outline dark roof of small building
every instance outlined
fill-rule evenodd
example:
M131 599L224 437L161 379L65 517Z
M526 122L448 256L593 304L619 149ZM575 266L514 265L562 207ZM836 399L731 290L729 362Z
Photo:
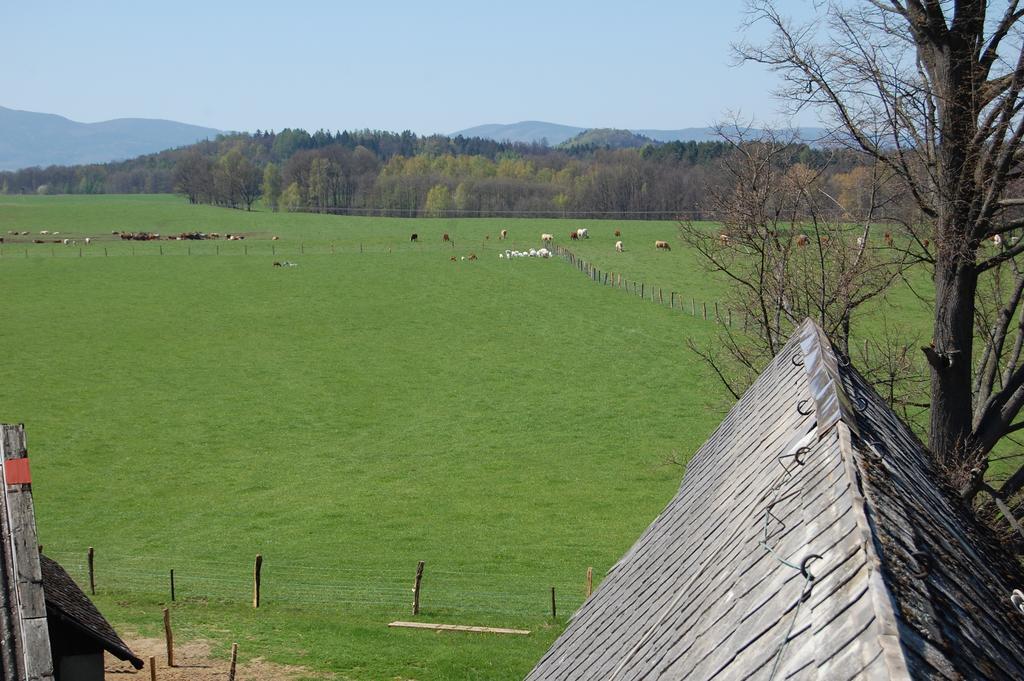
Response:
M853 368L840 362L821 330L808 319L692 459L677 494L576 613L565 631L531 672L527 679L918 679L1024 679L1024 615L1010 603L1012 589L1024 587L1024 577L1018 564L939 481L925 448Z
M137 670L143 668L143 661L132 652L90 600L67 573L61 565L44 555L40 555L42 571L42 580L46 606L48 613L93 639L107 651L119 659L130 662Z

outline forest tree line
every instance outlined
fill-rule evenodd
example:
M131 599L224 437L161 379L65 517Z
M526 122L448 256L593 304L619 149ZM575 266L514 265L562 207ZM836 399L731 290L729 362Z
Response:
M533 215L637 218L708 217L701 202L710 187L728 180L719 163L724 155L735 151L734 145L723 142L675 142L623 149L556 149L545 145L500 142L484 139L373 131L315 132L288 129L278 132L261 131L220 136L216 139L116 163L25 169L0 173L0 193L27 194L180 193L191 202L250 210L261 200L264 209L274 210L414 216L469 215ZM793 144L788 161L821 170L823 184L838 195L855 182L861 160L851 153Z

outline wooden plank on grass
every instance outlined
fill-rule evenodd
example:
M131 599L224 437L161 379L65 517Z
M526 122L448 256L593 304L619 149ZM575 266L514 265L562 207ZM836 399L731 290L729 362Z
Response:
M411 628L448 631L472 632L477 633L491 633L521 635L528 635L532 632L526 630L503 628L458 625L429 623L396 621L389 623L389 627Z

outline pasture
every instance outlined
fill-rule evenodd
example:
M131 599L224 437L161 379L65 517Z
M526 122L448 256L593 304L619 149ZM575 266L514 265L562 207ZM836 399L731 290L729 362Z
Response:
M528 220L411 220L236 211L189 205L177 197L0 197L0 237L10 230L57 230L66 238L100 237L89 247L7 242L0 258L5 321L0 328L0 420L27 424L40 542L83 583L86 547L96 547L97 603L118 629L153 636L160 631L160 608L170 605L178 638L211 638L223 653L238 640L242 657L260 656L352 679L518 679L532 667L582 600L586 568L593 565L596 583L672 496L683 473L678 464L702 443L732 404L709 370L687 349L686 338L709 342L714 324L593 284L563 260L499 260L505 246L534 247L541 232L551 231L563 246L576 224L589 226L593 239L571 248L613 271L713 301L723 290L684 249L654 253L655 239L675 239L675 224ZM527 628L534 634L520 637L391 630L388 621L409 618L416 561L426 560L420 621ZM259 236L242 242L121 242L113 230L246 232ZM251 608L252 559L263 554L263 606ZM626 253L613 253L613 229L623 229ZM177 600L170 604L167 573L175 569ZM558 595L558 617L550 615L551 586ZM286 259L299 266L274 269L272 261ZM496 241L502 227L510 229L508 242Z

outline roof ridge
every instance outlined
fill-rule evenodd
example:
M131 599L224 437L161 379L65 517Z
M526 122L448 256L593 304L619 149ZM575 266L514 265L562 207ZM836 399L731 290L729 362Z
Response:
M883 578L881 557L877 549L877 538L874 525L870 520L870 504L864 492L860 470L854 455L853 435L860 436L853 405L843 386L839 371L840 366L848 366L849 362L841 362L826 334L815 321L807 317L798 331L800 348L803 354L803 363L814 402L819 440L836 427L844 470L850 482L849 496L862 548L865 554L869 570L868 583L872 606L879 625L878 641L891 679L898 681L911 679L905 651L901 642L900 630L892 593Z
M809 386L815 406L819 439L829 432L839 421L845 422L853 433L859 435L857 421L852 403L846 394L839 372L840 366L848 366L849 362L840 361L825 333L813 319L807 317L797 331L798 341L803 357L799 363L795 354L792 361L803 365L808 377Z

